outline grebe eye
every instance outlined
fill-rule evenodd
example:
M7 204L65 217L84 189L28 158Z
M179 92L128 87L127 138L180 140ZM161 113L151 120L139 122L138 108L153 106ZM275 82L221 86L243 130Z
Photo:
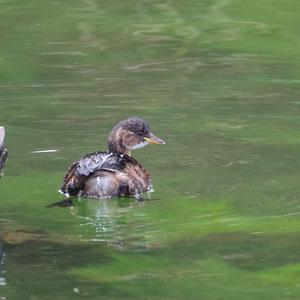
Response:
M141 132L142 136L143 135L147 134L147 130L146 129L142 129Z

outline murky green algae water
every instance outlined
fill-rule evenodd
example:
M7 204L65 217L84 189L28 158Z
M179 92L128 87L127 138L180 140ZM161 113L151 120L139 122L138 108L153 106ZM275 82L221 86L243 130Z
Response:
M299 3L294 0L284 1L244 2L236 0L204 1L99 1L95 0L38 2L33 1L1 0L0 5L1 38L0 53L0 124L6 126L9 157L5 177L1 179L0 214L1 249L0 299L214 299L300 299L300 225L299 148L300 74ZM76 201L73 208L45 207L49 204L60 200L57 190L68 165L83 154L106 148L106 136L117 121L132 115L138 115L149 121L155 133L168 142L166 146L151 146L135 151L134 156L152 173L155 189L151 201L137 202L132 199L118 199L111 201ZM47 149L58 150L52 153L32 153Z

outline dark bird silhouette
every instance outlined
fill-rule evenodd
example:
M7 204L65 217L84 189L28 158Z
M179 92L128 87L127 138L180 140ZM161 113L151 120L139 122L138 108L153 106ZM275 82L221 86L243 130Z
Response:
M6 148L4 143L5 135L5 129L4 127L0 127L0 177L2 177L4 173L4 168L5 164L8 154L8 152Z
M108 151L91 153L72 163L64 178L63 183L59 191L68 197L73 196L78 196L102 199L106 199L123 196L132 196L139 198L142 193L152 190L151 178L148 172L134 158L130 156L130 151L144 146L148 144L165 144L165 142L151 133L149 126L144 120L136 117L132 117L117 124L112 130L108 138Z

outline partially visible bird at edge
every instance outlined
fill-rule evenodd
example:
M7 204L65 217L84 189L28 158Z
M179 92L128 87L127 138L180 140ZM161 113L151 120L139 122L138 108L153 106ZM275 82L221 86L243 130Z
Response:
M4 127L0 127L0 177L2 177L4 173L4 168L5 164L8 154L8 152L6 148L4 143L5 135L5 129Z
M95 152L84 156L80 159L72 163L64 178L63 183L59 191L67 197L74 196L101 199L107 199L124 196L132 196L140 199L143 193L152 191L151 179L149 174L137 160L130 156L132 150L146 146L148 144L166 144L163 140L154 135L150 130L148 123L142 119L137 117L132 117L118 123L112 130L108 138L108 150L103 152Z

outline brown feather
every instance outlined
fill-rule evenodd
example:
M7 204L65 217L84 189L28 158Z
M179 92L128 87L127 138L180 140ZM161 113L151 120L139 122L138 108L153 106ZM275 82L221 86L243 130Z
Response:
M137 117L133 117L126 120L122 121L113 128L108 139L108 152L97 152L86 155L79 160L74 162L70 167L64 178L60 191L67 195L73 195L96 198L109 198L119 196L138 196L143 193L152 189L151 181L149 173L133 158L129 156L130 150L136 149L144 146L148 143L146 138L154 138L161 143L165 143L153 135L150 131L149 125L143 120Z

